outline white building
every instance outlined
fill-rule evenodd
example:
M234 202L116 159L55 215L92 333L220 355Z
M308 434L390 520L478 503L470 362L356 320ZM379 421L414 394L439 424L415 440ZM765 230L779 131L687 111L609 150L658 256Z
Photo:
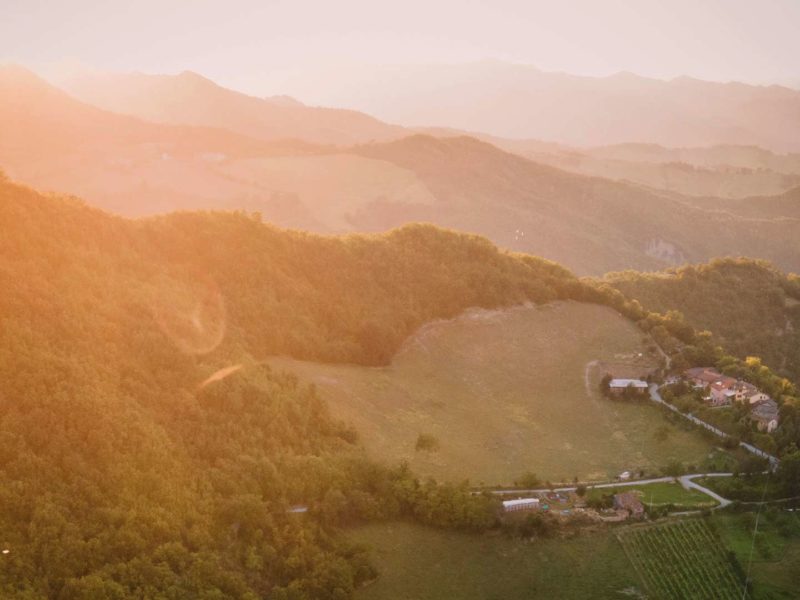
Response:
M504 512L511 512L527 510L535 510L539 508L540 499L536 498L523 498L521 499L507 500L502 502L503 506Z
M622 394L625 390L630 389L634 390L637 393L645 393L648 388L648 382L638 379L612 379L609 384L610 392L616 394Z

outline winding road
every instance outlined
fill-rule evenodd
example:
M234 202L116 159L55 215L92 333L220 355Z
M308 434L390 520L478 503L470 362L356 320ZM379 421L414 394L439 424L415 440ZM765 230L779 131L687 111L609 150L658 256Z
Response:
M732 501L723 497L711 490L693 481L696 477L728 477L732 476L732 473L710 473L704 474L685 475L678 478L683 488L687 490L693 489L697 490L709 496L718 502L718 505L711 510L714 510L725 507L733 503Z
M585 485L587 489L619 488L619 487L642 486L657 483L670 483L678 481L685 490L693 489L702 492L719 503L712 510L728 506L733 502L723 497L711 490L695 482L694 479L704 477L731 477L733 473L696 473L677 477L668 476L631 481L611 482ZM490 493L497 495L514 495L535 494L551 492L568 492L577 490L578 485L560 487L531 489L514 489L494 490Z
M693 423L706 429L718 436L724 439L728 437L728 434L708 423L696 417L690 413L683 413L676 407L664 401L660 393L659 385L652 383L648 387L651 400L662 405L677 414L689 420ZM739 445L749 452L761 458L768 460L771 468L774 469L779 465L779 459L748 443L740 441Z

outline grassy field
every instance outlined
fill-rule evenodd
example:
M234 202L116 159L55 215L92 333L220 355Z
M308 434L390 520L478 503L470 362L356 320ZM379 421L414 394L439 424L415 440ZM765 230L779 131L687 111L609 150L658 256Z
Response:
M531 598L575 600L635 597L642 590L618 541L608 532L594 533L566 540L554 539L536 540L528 543L503 536L473 535L437 530L404 523L365 526L352 531L349 538L371 548L380 577L357 594L357 600L526 600Z
M370 454L393 464L406 459L415 471L442 479L469 480L475 484L509 484L527 471L535 472L542 480L605 479L626 470L656 471L671 460L700 465L711 449L700 435L675 428L648 402L633 404L602 399L596 389L608 362L624 366L627 375L646 370L654 364L644 354L642 334L634 325L606 307L564 301L541 307L524 307L503 311L474 311L454 320L427 325L405 345L389 368L313 364L283 359L270 360L271 365L296 372L303 380L314 382L336 415L354 424ZM436 452L414 451L419 434L432 434L440 444ZM666 425L668 437L658 442L654 432Z
M651 594L663 600L737 600L742 598L743 586L727 557L724 549L704 520L691 519L639 527L632 527L620 531L619 538L629 558Z
M569 599L598 598L723 599L742 599L743 586L727 557L728 550L733 551L743 571L749 571L753 585L747 600L787 600L797 598L800 587L800 518L794 513L773 511L761 513L755 544L753 538L755 514L716 513L708 519L688 519L588 533L569 539L537 539L527 542L499 534L475 535L444 531L407 523L375 524L350 530L348 539L368 547L380 574L378 579L359 591L356 600L431 600L443 598L463 600L550 598Z
M800 516L795 512L764 510L759 517L757 530L755 526L756 514L752 512L737 514L716 514L710 519L728 549L731 549L736 555L745 572L749 571L753 586L753 599L758 600L786 600L800 596Z
M747 502L773 501L783 499L787 496L784 491L774 479L774 475L768 474L755 473L753 474L722 478L717 477L699 478L694 481L729 499Z
M709 508L714 506L718 503L705 494L696 490L686 490L678 483L654 483L649 485L637 486L625 486L617 488L591 489L587 491L587 498L598 498L608 494L615 494L621 492L630 491L639 495L643 504L656 507L671 504L677 508L696 509Z

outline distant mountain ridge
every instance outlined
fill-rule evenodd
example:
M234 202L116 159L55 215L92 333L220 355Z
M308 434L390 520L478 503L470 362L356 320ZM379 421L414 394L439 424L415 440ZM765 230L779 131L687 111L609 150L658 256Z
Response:
M357 112L307 106L295 98L285 95L257 98L223 87L198 74L188 71L177 75L107 74L88 72L57 81L68 92L89 103L113 111L163 123L211 126L266 140L299 139L314 143L345 145L393 140L418 132L444 137L470 135L533 160L582 174L629 181L655 188L691 195L739 198L756 195L778 194L800 184L800 154L780 155L755 146L716 145L707 147L666 147L651 143L628 143L585 148L532 139L521 140L495 136L472 129L437 127L405 129ZM633 74L624 74L611 79L630 86L639 79ZM520 120L521 126L531 120L526 117Z
M438 126L485 133L513 139L532 138L579 146L592 146L643 142L675 147L727 144L755 145L781 152L800 152L800 91L780 86L758 86L735 82L719 83L683 77L665 81L624 73L603 77L588 77L542 71L532 66L495 61L481 61L467 64L414 66L400 65L337 72L339 86L319 92L311 83L304 87L299 80L289 93L307 97L317 90L315 97L325 104L354 107L384 119L410 126Z
M225 88L194 72L186 71L176 75L153 75L140 73L110 74L85 73L59 82L61 87L79 99L110 111L133 115L156 122L217 127L252 137L266 140L301 139L312 143L346 145L374 140L386 140L405 135L403 128L385 123L365 114L352 110L308 106L289 96L259 98Z
M800 270L800 220L777 205L768 215L729 211L708 200L655 191L627 183L577 174L529 160L468 136L442 138L418 135L382 143L367 143L345 148L315 145L305 141L265 141L219 128L160 124L109 112L80 102L28 72L13 69L0 72L0 127L7 135L0 137L0 166L11 178L43 188L76 194L105 209L134 217L187 209L217 209L258 211L264 218L279 225L323 233L381 231L419 220L487 236L502 247L554 259L584 275L630 268L649 270L721 256L749 256L771 260L784 269ZM188 86L208 87L204 80L189 75Z
M766 218L728 213L717 209L706 210L693 198L661 193L606 179L578 175L524 159L469 137L439 139L428 136L417 136L393 142L358 147L355 151L369 157L391 162L416 174L439 201L435 208L418 216L455 229L481 232L502 246L547 257L584 274L616 270L612 264L626 263L639 270L654 270L659 265L674 265L722 256L750 256L769 259L786 269L797 270L800 265L799 243L800 219L774 215ZM378 212L363 215L362 226L367 228ZM384 206L384 212L389 215L391 207Z
M759 147L726 145L702 147L669 148L653 144L628 144L583 148L544 143L537 140L511 140L489 136L478 136L499 147L533 160L577 173L633 182L657 189L693 196L712 196L737 199L751 196L780 194L800 184L800 153L778 154Z

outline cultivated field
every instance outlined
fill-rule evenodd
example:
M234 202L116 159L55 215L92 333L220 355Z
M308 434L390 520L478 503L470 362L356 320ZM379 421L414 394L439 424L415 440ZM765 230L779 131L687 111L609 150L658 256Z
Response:
M674 428L649 401L633 404L602 399L597 390L603 363L623 363L630 373L651 368L639 329L608 308L565 301L541 307L523 307L502 311L472 311L455 320L427 325L403 347L391 366L383 368L317 364L281 359L270 360L271 365L296 372L304 380L314 382L336 415L355 425L369 453L392 464L406 459L417 473L452 480L468 479L475 484L509 484L528 471L534 472L543 480L606 479L628 469L655 471L673 459L699 466L711 449L700 435ZM439 443L436 451L415 451L418 435L431 434ZM667 426L667 439L655 435L657 429Z
M728 549L735 553L744 571L748 572L753 583L752 596L755 600L787 600L797 598L800 593L800 517L797 512L762 509L756 528L756 511L737 514L716 513L712 516L711 521Z
M404 523L363 526L351 532L350 538L371 548L373 557L380 574L378 579L357 593L356 600L443 600L527 600L531 598L569 600L637 598L643 591L618 541L608 532L593 533L570 539L538 539L528 542L508 538L502 535L472 535L440 530Z
M698 519L691 519L654 525L628 528L621 531L618 536L630 560L648 590L654 597L665 600L741 600L743 591L743 583L737 576L720 541L711 531L705 521Z

